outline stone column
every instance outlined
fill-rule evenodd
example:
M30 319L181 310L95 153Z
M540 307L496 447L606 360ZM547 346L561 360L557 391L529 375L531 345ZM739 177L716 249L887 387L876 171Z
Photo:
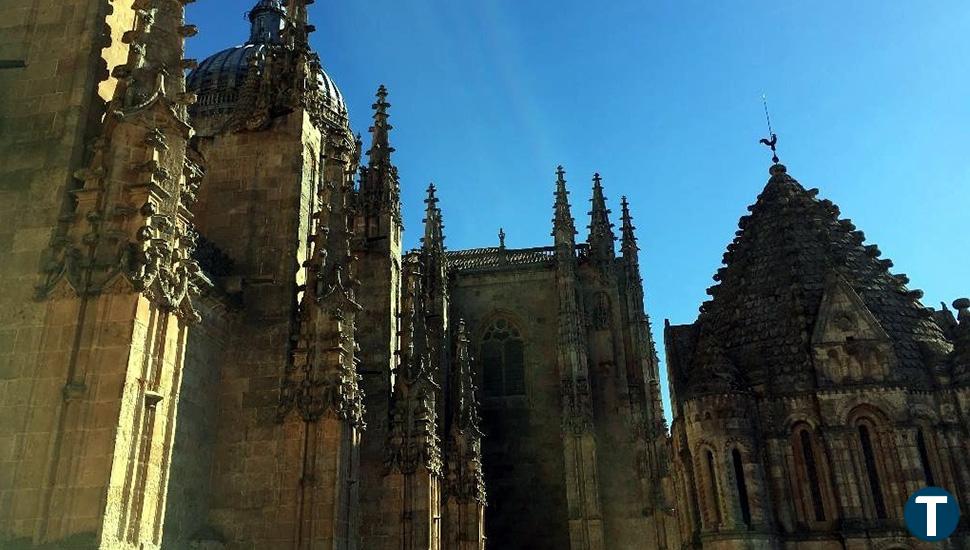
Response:
M794 460L793 449L790 438L786 437L769 437L766 442L768 463L766 465L768 473L768 482L775 497L768 505L766 512L774 511L774 516L785 533L795 532L795 515L791 505L795 496L790 482L791 478L791 467L796 467L798 461Z

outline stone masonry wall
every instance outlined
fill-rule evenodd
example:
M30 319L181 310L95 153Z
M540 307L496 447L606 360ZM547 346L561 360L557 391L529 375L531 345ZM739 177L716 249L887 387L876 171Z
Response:
M218 401L214 398L218 393L222 360L229 343L228 325L231 313L223 303L224 296L208 296L197 301L196 305L204 322L190 329L186 346L186 355L173 449L163 538L166 549L189 550L191 543L205 540L212 535L206 528L218 411Z
M481 398L483 418L483 458L488 506L485 513L485 529L489 548L563 549L569 547L561 427L560 381L556 366L557 308L553 270L541 268L474 274L459 274L451 287L451 320L466 319L479 388L481 388L480 344L483 331L497 317L506 317L518 326L525 341L525 397Z
M231 542L230 547L276 547L292 543L297 534L297 494L300 484L304 440L302 431L277 422L280 381L290 353L300 267L307 254L308 223L320 171L321 135L305 114L299 111L274 120L271 128L258 132L228 133L200 142L208 172L201 188L197 219L199 231L234 260L240 283L240 299L245 312L233 325L214 398L218 403L216 435L213 455L207 532Z

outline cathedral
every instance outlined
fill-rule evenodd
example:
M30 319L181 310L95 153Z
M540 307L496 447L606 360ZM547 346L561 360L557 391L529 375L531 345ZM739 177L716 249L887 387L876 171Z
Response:
M601 176L591 178L588 212L574 212L565 169L550 170L550 234L536 247L445 248L445 217L432 184L423 205L401 205L401 185L411 185L395 166L389 89L377 87L367 142L352 132L343 96L310 46L309 0L251 0L249 37L201 61L185 59L185 42L198 31L184 20L186 0L34 0L29 7L0 7L8 27L0 31L0 414L0 549L171 550L575 550L692 549L891 550L970 547L966 523L942 544L922 542L908 533L902 511L910 494L925 486L943 487L970 510L970 299L930 309L836 205L801 185L775 157L765 187L743 219L694 323L662 327L672 402L669 426L661 404L660 363L647 314L632 207L623 197L618 216L610 210ZM423 209L420 247L404 250L402 208Z

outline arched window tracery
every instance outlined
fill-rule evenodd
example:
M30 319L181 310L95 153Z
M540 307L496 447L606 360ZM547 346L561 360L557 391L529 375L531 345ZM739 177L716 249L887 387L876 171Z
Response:
M483 389L486 396L495 397L521 395L525 395L524 354L524 341L518 328L506 318L499 318L492 322L483 334L480 347L483 381Z

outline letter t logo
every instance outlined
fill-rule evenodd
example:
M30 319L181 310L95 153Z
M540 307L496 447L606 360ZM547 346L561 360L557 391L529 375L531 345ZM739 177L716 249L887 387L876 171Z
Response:
M915 502L919 504L924 504L927 506L926 513L927 530L926 534L929 538L937 536L937 514L936 505L947 503L947 496L935 496L923 495L915 497Z

